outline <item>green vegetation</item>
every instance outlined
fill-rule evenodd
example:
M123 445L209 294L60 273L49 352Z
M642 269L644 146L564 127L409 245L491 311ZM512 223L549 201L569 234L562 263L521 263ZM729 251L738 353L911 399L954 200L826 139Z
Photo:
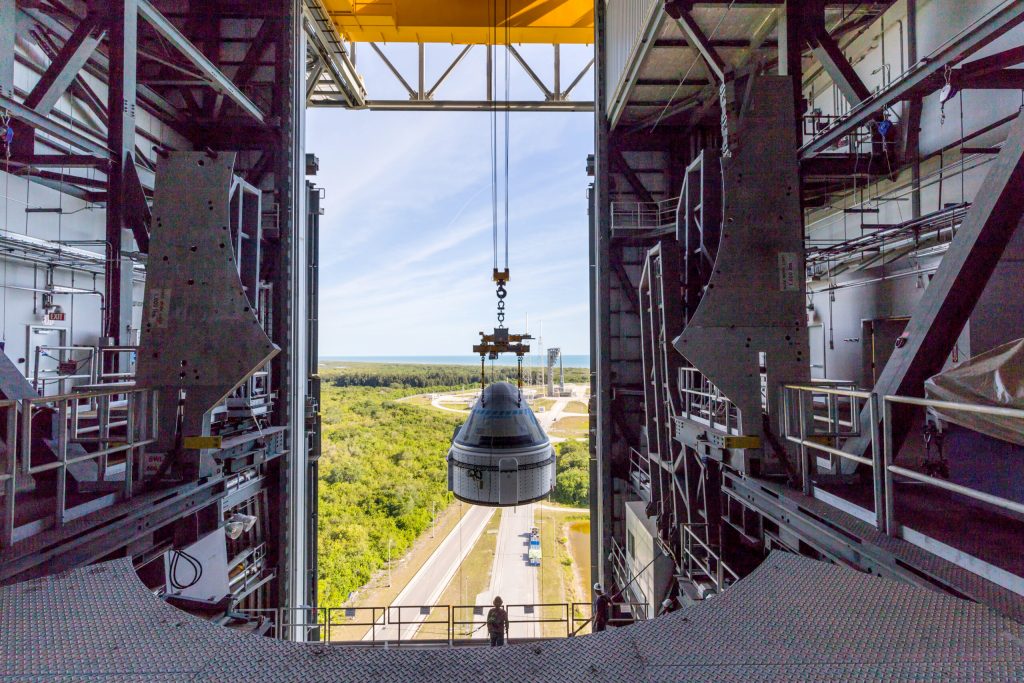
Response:
M479 384L480 375L479 367L468 365L416 365L336 361L321 364L322 373L334 386L361 386L374 387L436 389L441 390L471 388ZM487 366L488 381L515 381L517 369L513 366ZM571 383L590 383L589 370L584 368L565 368L565 381Z
M409 397L423 393L450 391L472 386L477 376L467 366L424 366L396 364L342 363L321 366L322 383L323 453L320 463L319 554L319 605L338 606L386 565L389 555L396 562L430 525L432 511L439 514L449 506L444 456L455 427L464 420L464 415L430 408L429 401ZM589 455L586 441L569 441L557 445L559 457L557 485L551 499L570 506L588 505Z
M589 530L589 514L583 514L548 506L540 506L534 521L540 529L543 559L540 585L541 597L540 602L552 604L580 602L590 599L579 565L588 565L586 574L589 578L589 541L584 554L576 556L581 547L570 541L571 525L585 523ZM551 622L542 624L542 632L545 637L566 636L564 623ZM564 608L558 607L541 608L541 616L546 619L565 618Z
M556 403L556 399L546 398L539 398L532 401L531 406L534 411L536 411L542 408L546 411L546 410L550 410L552 406Z
M563 412L571 413L575 413L584 415L588 414L589 409L587 405L579 401L571 401L566 404Z
M399 558L430 524L432 507L439 512L449 504L444 458L454 427L462 421L458 414L429 410L395 400L416 390L405 388L383 389L359 386L344 386L343 375L326 373L321 408L323 419L323 455L320 462L319 555L319 605L341 605L350 593L366 583L374 572L387 562L390 547L391 558Z
M569 416L558 419L548 430L551 436L574 438L585 437L589 428L589 418L586 416Z
M557 453L557 472L556 485L551 497L554 502L574 507L586 507L589 503L589 448L587 442L575 440L567 440L556 445Z

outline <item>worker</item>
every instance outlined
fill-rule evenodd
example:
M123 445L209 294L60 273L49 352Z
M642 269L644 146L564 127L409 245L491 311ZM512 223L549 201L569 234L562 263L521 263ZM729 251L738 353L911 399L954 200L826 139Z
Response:
M605 593L601 582L596 582L593 587L594 591L593 616L593 632L605 631L609 620L612 598Z
M503 602L501 596L494 597L493 606L488 612L486 622L491 646L503 646L509 630L508 614L502 606Z

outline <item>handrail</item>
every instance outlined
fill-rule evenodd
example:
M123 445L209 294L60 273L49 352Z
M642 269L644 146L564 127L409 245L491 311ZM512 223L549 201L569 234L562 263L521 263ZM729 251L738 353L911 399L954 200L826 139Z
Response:
M785 389L797 390L805 392L810 392L814 394L820 394L835 395L856 398L869 399L872 393L868 391L844 389L837 389L824 386L804 385L796 384L794 385L785 385Z
M690 562L705 574L715 586L716 592L721 593L726 587L724 572L728 572L732 577L733 581L739 581L739 575L729 567L719 555L693 531L692 527L698 526L707 527L707 523L683 523L682 527L684 534L682 548L688 577L692 576L690 572ZM716 567L712 569L710 561L702 562L693 551L689 539L695 540L705 552L707 558L714 561Z
M803 493L809 496L814 495L813 473L818 469L814 459L814 451L820 452L872 468L873 473L874 525L880 530L886 528L886 516L889 506L883 474L884 469L881 436L879 425L879 402L876 393L866 391L798 384L784 386L782 392L784 441L799 446L801 476ZM870 458L848 452L839 447L816 441L809 437L822 436L833 439L849 438L860 435L860 423L856 416L860 416L862 401L868 408L872 454ZM829 397L826 403L829 432L817 433L815 422L820 417L813 414L813 399L817 394ZM849 398L852 425L856 427L856 431L842 432L838 403L833 397ZM797 430L792 429L793 407L790 399L794 391L797 396Z
M954 402L903 396L885 395L883 399L883 412L884 438L883 442L884 480L883 484L886 492L886 504L887 534L896 535L901 528L896 519L894 495L894 474L961 495L1018 514L1024 514L1024 504L985 492L894 465L892 426L892 404L909 405L932 409L967 412L1014 418L1024 420L1024 410L998 406Z
M325 640L332 641L333 629L370 627L368 645L399 644L412 642L402 634L404 627L427 624L444 625L446 629L446 639L449 643L464 642L472 638L457 638L456 627L473 626L482 627L485 623L474 618L469 620L458 617L461 612L471 610L474 617L482 616L488 605L459 605L439 604L435 605L403 605L345 607L239 608L232 611L234 615L269 617L272 621L271 633L282 639L291 629L320 629ZM523 608L525 614L528 607L536 611L537 617L528 619L510 619L508 624L527 624L564 623L566 627L565 636L538 636L538 638L575 637L592 621L592 615L577 617L577 612L592 611L593 604L589 602L564 602L560 603L527 603L506 605L507 609ZM624 600L611 603L612 607L626 608L633 618L613 617L608 621L610 625L631 623L641 618L649 603ZM427 615L438 609L445 609L447 619L410 620L403 618L401 612L404 608L417 610L417 616ZM380 638L379 629L387 626L398 627L398 637L394 639ZM559 618L544 617L542 609L554 607L561 608ZM350 620L360 613L370 612L370 619ZM338 618L338 614L345 614L344 621Z
M52 396L32 396L16 401L0 401L0 410L6 410L8 441L5 466L0 471L0 494L3 498L0 522L0 548L10 547L21 534L30 534L49 527L60 527L100 504L108 506L131 499L145 447L156 442L156 391L140 387L118 388L59 394ZM52 500L52 510L46 510L46 516L28 532L15 529L17 498L16 478L53 471L56 492ZM68 480L72 466L87 461L96 461L96 480L110 484L110 497L99 503L92 501L68 507ZM56 436L51 457L42 462L34 454L33 417L49 410ZM109 459L119 455L114 467L123 467L123 478L110 479ZM96 449L76 452L73 448Z
M873 524L890 536L903 536L902 528L897 519L895 505L895 476L947 491L1016 514L1024 515L1024 503L894 464L893 408L896 404L949 412L961 412L997 416L1024 421L1024 410L1005 406L976 404L893 395L883 395L873 392L796 384L783 387L783 434L785 441L799 446L805 495L814 495L812 452L820 452L871 467L875 506ZM844 450L838 440L834 445L817 441L815 437L826 436L835 440L857 435L836 430L826 434L816 431L815 422L821 418L813 413L814 397L819 395L851 398L851 415L859 428L860 404L866 404L868 411L867 425L870 429L871 456L867 457ZM839 423L836 407L830 397L828 422L830 426ZM797 414L798 425L793 425L794 413Z
M967 404L956 402L887 395L883 398L888 402L950 410L1024 419L1024 410L1005 407L977 404Z

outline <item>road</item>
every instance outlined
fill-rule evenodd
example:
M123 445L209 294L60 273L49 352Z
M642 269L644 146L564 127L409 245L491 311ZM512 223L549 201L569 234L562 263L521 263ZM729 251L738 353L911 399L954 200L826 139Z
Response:
M393 601L392 606L418 606L435 604L461 564L483 532L495 509L471 505L468 511ZM402 626L401 640L407 640L413 637L424 617L415 609L402 609L401 620L411 622ZM377 625L376 630L376 640L397 640L399 636L398 627L390 625ZM373 636L372 630L362 640L370 640ZM392 617L397 616L398 609L392 609Z
M488 590L478 595L476 599L476 605L491 606L494 596L501 596L507 605L535 604L540 602L539 568L528 565L528 548L531 528L534 524L534 504L502 509L495 556L491 574L491 582ZM538 637L540 633L539 624L514 624L510 626L509 639ZM510 620L530 618L521 607L512 607L509 611ZM486 638L486 628L475 632L474 637Z

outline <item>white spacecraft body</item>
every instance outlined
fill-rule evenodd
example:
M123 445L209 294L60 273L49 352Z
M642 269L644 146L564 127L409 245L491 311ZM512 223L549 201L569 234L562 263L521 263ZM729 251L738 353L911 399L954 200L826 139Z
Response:
M554 449L532 410L520 396L517 388L505 381L486 386L466 422L456 430L447 458L449 490L460 500L477 505L492 506L514 506L546 498L555 486L556 462Z

